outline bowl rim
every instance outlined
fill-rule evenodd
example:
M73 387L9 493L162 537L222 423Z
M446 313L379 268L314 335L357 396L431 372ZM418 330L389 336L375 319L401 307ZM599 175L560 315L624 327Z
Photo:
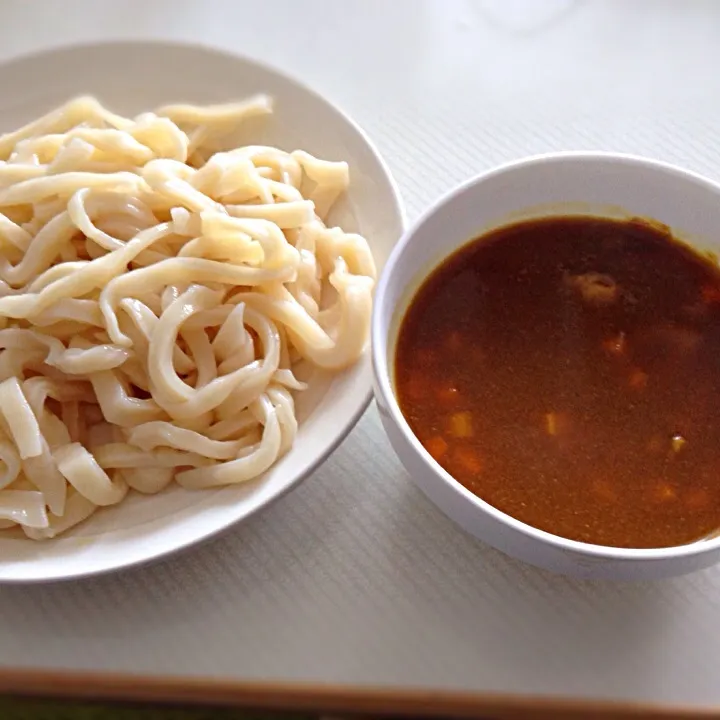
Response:
M361 139L368 154L377 165L390 189L387 199L397 216L403 235L408 226L407 210L397 182L387 162L370 136L348 113L329 96L288 72L272 64L235 50L195 41L154 38L124 39L120 38L94 41L58 42L44 47L11 54L0 60L0 67L22 66L26 63L45 59L50 60L58 54L89 53L110 51L114 49L197 52L231 61L276 77L300 90L305 95L322 104ZM0 585L26 585L63 583L122 571L155 563L172 557L193 547L199 547L263 511L305 481L329 458L355 427L373 398L372 379L358 396L353 412L347 415L338 430L303 471L296 474L264 502L249 510L240 517L226 519L210 527L201 529L170 544L164 541L156 550L133 554L101 563L89 562L83 567L67 571L22 573L0 569ZM372 352L368 346L359 362L367 362L367 355ZM352 158L347 158L352 172Z
M720 184L698 173L668 162L633 154L604 151L558 151L527 156L495 166L464 181L438 198L407 229L388 257L376 288L371 327L372 362L375 379L375 390L383 410L390 417L414 452L433 477L433 482L439 482L448 487L461 502L465 502L529 540L559 551L576 553L598 561L661 561L673 558L695 557L716 551L720 546L720 536L681 545L657 548L626 548L607 546L573 540L542 530L517 519L493 506L467 489L439 464L429 453L414 434L401 411L393 388L391 363L388 356L389 341L392 336L389 328L382 320L382 311L388 289L393 285L395 272L406 248L428 220L442 209L453 204L463 195L477 191L488 181L497 176L510 174L543 164L570 163L606 163L630 165L647 171L664 173L675 177L678 182L689 182L701 186L717 195L720 203ZM425 278L452 253L447 253L417 275Z

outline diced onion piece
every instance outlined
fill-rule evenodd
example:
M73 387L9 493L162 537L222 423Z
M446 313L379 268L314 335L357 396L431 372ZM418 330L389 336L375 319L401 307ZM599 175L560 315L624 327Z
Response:
M467 438L473 436L472 421L472 417L471 413L467 411L464 411L453 414L450 419L450 433L457 438Z
M672 447L673 452L678 453L686 446L687 440L679 433L675 433L672 437L671 441Z
M545 414L545 427L548 435L553 436L557 436L557 416L555 412L550 412Z

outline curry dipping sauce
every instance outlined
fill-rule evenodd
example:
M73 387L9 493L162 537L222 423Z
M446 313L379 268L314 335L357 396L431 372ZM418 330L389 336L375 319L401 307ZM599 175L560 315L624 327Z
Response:
M653 548L685 544L710 535L720 527L720 273L715 264L674 239L663 227L643 220L621 221L576 216L527 221L498 229L466 245L436 269L417 292L401 324L395 358L395 383L400 408L416 436L436 461L469 490L502 511L530 525L569 539L614 547Z

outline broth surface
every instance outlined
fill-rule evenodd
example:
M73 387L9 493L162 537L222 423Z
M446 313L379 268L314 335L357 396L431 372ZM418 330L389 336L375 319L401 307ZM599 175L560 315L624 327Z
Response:
M515 518L562 537L607 546L645 548L679 545L703 538L720 527L720 273L714 264L675 240L667 231L641 220L617 221L586 217L558 217L519 223L496 230L468 244L432 273L415 296L401 324L396 353L395 382L401 410L421 443L450 474L476 495Z

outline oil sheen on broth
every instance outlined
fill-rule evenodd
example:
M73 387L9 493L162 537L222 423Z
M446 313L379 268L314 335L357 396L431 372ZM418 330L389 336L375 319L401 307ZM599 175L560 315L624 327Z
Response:
M661 227L642 220L618 221L587 217L557 217L510 225L471 242L434 271L415 296L401 324L396 354L395 380L400 406L414 433L436 461L472 492L515 518L559 536L609 546L643 548L670 546L696 541L720 528L720 274L715 265L680 243Z

